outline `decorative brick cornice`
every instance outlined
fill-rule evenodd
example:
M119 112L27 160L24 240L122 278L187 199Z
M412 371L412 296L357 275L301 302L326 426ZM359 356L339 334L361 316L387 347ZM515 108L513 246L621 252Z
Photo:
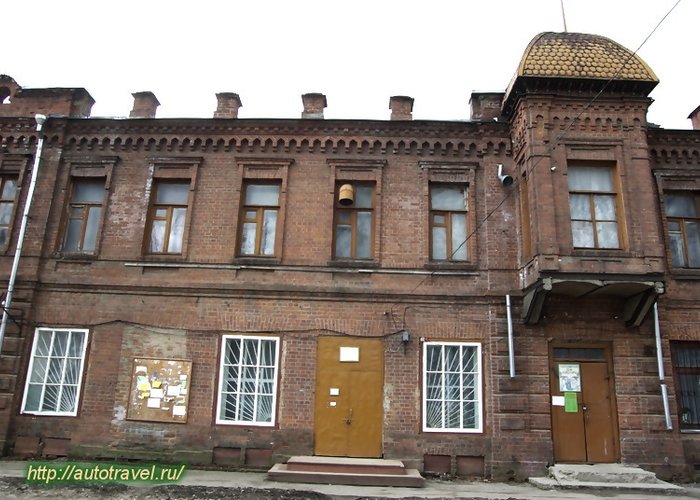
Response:
M650 129L648 132L649 154L652 164L679 164L692 165L700 167L700 132L693 130L680 130Z
M65 135L51 137L46 147L62 147L69 153L143 151L148 153L195 152L234 152L238 154L280 154L303 153L379 155L396 154L461 158L489 155L511 155L507 124L500 123L448 122L417 121L406 123L378 121L339 120L322 122L295 120L181 120L132 119L128 120L100 119L68 120L65 124ZM21 136L12 134L8 141L18 142Z

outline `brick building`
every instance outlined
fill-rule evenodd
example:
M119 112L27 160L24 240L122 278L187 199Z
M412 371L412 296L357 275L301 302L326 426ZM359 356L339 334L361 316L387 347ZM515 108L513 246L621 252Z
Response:
M542 33L531 41L506 92L471 95L471 121L412 121L412 99L401 95L390 98L391 120L324 120L325 95L304 94L301 119L238 119L239 95L221 92L213 119L157 119L158 99L150 92L137 92L129 119L89 117L93 100L84 89L22 89L10 76L0 76L0 244L0 276L8 283L38 145L43 149L0 360L0 436L6 453L170 460L204 464L260 466L302 455L399 458L425 471L523 479L552 462L634 462L667 477L689 477L700 460L695 432L700 428L700 335L698 202L700 189L700 131L666 130L647 124L646 113L657 77L639 57L605 37L570 33ZM50 115L38 134L34 113Z

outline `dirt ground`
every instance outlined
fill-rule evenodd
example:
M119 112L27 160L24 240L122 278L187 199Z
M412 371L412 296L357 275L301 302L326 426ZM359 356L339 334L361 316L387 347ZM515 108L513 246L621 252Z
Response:
M310 491L274 489L235 488L227 488L196 486L166 485L148 487L144 486L131 486L123 484L67 485L57 485L49 487L27 484L23 478L0 478L0 499L7 500L69 499L73 500L92 499L125 500L217 500L222 499L247 500L333 500L332 496ZM381 497L362 497L354 500L381 500Z
M0 499L72 499L76 500L85 499L176 500L216 500L224 498L242 500L295 500L299 499L320 500L331 499L326 495L309 491L290 491L278 489L262 490L247 488L223 488L196 486L166 485L147 487L118 484L78 485L59 485L48 487L26 484L23 478L0 478Z

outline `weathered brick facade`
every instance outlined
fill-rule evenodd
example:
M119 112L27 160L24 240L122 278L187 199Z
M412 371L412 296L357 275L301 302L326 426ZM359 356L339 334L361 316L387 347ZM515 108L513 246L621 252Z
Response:
M402 459L430 471L522 479L554 461L552 412L553 348L577 346L600 348L611 355L616 461L649 467L664 477L689 477L700 458L696 435L681 432L669 343L676 340L699 341L698 269L673 269L663 209L663 190L700 188L700 133L650 128L646 121L648 93L656 82L624 74L600 90L605 78L539 77L521 69L507 94L473 94L471 122L411 121L412 98L394 96L391 121L324 120L325 95L306 94L301 119L237 119L240 97L223 92L214 119L156 119L154 94L138 92L131 119L87 118L92 100L83 89L25 90L8 77L0 79L11 100L0 106L0 174L16 175L19 187L9 239L0 258L0 276L9 276L38 136L31 115L37 111L50 115L43 129L44 150L0 364L0 435L6 453L20 453L18 442L40 454L37 444L58 438L68 456L158 459L199 463L258 465L314 452L317 351L318 336L381 337L384 349L382 456ZM275 420L271 426L216 424L223 334L268 336L281 339ZM431 341L480 343L482 432L424 432L423 343ZM52 416L23 412L24 393L36 327L89 330L77 416ZM615 166L620 244L616 249L577 248L572 239L567 167L591 162ZM180 359L193 361L186 424L150 422L127 419L134 358ZM334 257L334 209L339 181L369 183L375 188L370 259L343 259ZM431 260L430 185L466 185L467 259L462 261ZM240 256L245 186L252 181L280 186L274 256ZM105 197L94 252L74 253L64 251L72 183L83 178L105 179ZM148 251L155 185L174 179L189 185L181 251L159 255ZM666 429L656 355L653 303L657 303L673 429ZM506 294L513 302L515 377L510 377ZM516 181L504 187L497 176L498 165Z

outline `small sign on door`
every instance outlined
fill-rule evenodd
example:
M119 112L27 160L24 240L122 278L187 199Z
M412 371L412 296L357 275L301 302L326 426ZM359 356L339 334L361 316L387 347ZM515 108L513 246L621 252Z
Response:
M340 353L339 358L340 362L359 362L359 347L344 347L340 346Z
M581 392L580 364L565 364L561 363L558 364L559 386L559 391L564 393L569 392Z

